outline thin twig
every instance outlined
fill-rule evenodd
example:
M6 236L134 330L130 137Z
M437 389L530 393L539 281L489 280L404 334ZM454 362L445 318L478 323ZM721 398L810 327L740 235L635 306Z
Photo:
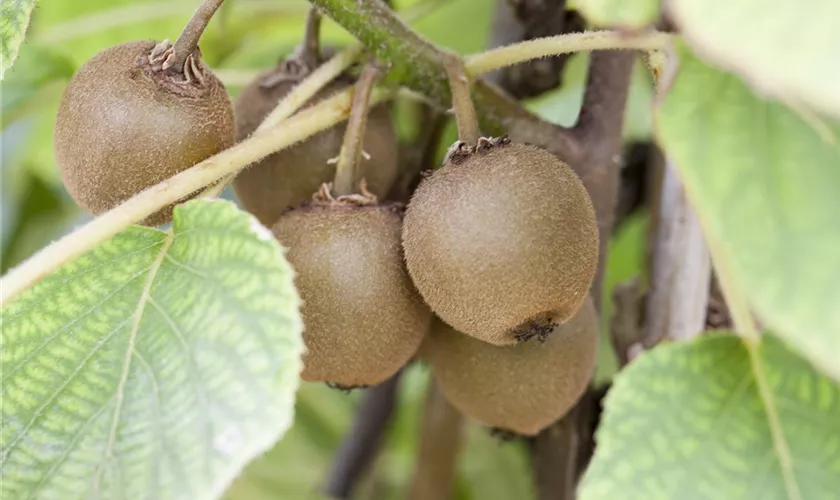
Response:
M456 461L462 445L465 424L463 416L446 399L436 382L430 379L418 444L419 448L408 500L446 500L452 497Z
M338 196L349 195L357 192L358 176L360 169L359 164L362 158L369 106L370 97L377 80L381 77L382 71L375 63L369 63L365 67L354 87L351 111L337 162L334 186L334 194Z
M357 412L355 421L340 449L335 456L327 484L324 491L326 495L339 500L350 499L354 489L360 479L368 469L379 450L396 403L396 394L403 371L402 370L384 382L366 390Z

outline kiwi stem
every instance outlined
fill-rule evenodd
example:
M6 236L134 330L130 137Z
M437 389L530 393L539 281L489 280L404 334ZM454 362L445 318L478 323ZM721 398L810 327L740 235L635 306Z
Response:
M458 130L459 140L471 146L476 145L481 135L475 110L470 94L470 83L465 71L464 64L460 57L452 53L443 53L443 62L449 81L452 97L452 102Z
M212 17L224 0L203 0L202 4L196 11L173 46L173 55L169 63L170 70L179 73L183 73L185 64L189 56L197 49L199 40Z
M268 130L254 134L247 139L197 164L162 182L143 191L116 207L99 215L81 227L45 247L6 274L0 281L0 308L42 279L56 271L63 265L93 249L128 226L149 216L162 208L186 197L226 176L233 174L271 154L289 147L340 123L347 117L353 91L347 89L303 111L286 121ZM371 105L390 99L394 92L377 90L372 94Z
M333 191L336 196L341 196L353 194L357 192L359 165L362 155L371 94L376 83L383 73L375 63L369 63L364 68L353 90L353 100L349 118L341 149L339 154Z
M320 36L321 21L322 17L315 6L309 8L307 15L302 43L298 51L298 55L309 68L316 68L321 59Z

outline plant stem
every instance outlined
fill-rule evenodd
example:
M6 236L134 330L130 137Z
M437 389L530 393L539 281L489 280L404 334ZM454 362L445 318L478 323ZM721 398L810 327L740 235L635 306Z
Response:
M338 160L333 191L336 196L349 195L357 192L359 165L362 157L371 92L382 73L379 67L372 63L368 63L362 72L354 88L352 106Z
M72 233L61 238L40 251L9 272L0 282L0 308L23 291L64 264L85 253L116 234L125 227L148 216L162 207L178 201L227 175L232 174L272 153L288 147L339 123L347 116L352 92L348 89L304 111L273 128L253 135L244 141L207 159L159 184L144 190L122 204L100 215ZM376 92L371 102L380 102L389 97L388 92Z
M419 449L408 500L446 500L452 497L453 483L457 458L463 441L464 421L463 417L446 399L436 382L431 377L427 395L419 439Z
M186 60L197 49L199 40L215 12L220 7L224 0L203 0L202 4L196 11L173 46L173 56L169 63L170 70L179 73L183 73Z
M303 40L298 53L308 67L312 68L316 68L321 58L320 36L321 20L321 15L315 7L310 7L306 19Z
M671 35L665 33L653 32L630 35L613 31L591 31L589 32L564 34L521 42L466 57L466 63L469 73L473 76L534 59L576 52L603 50L663 50L671 44Z
M324 492L331 498L343 500L351 498L354 488L371 463L379 449L396 403L396 394L403 371L402 370L384 382L366 390L357 412L354 424L334 459L328 482Z
M470 83L465 71L463 62L460 57L452 53L444 53L443 62L449 81L452 97L452 102L458 130L459 140L469 145L475 146L481 136L475 111L470 94Z

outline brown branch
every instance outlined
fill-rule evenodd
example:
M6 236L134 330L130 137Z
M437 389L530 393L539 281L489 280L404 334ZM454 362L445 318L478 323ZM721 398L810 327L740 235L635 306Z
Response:
M590 292L600 312L604 271L609 240L612 229L620 175L619 157L623 120L634 57L634 53L601 51L592 53L584 101L573 133L580 143L580 155L569 162L582 179L594 203L600 234L600 255L598 269ZM586 433L593 423L585 419L597 414L592 407L595 399L588 396L582 398L568 415L538 435L533 448L533 457L536 487L540 500L569 500L573 498L578 477L590 457L591 448L581 445L590 438Z
M497 0L489 47L493 48L531 39L581 31L585 28L584 20L574 11L566 10L566 0L522 0L515 2L508 0ZM534 97L560 86L562 71L571 54L562 55L535 60L496 70L488 74L486 78L516 98Z
M335 457L324 493L331 498L341 500L350 499L354 489L373 461L379 451L396 403L396 396L402 370L384 382L367 389L362 400L353 426Z
M409 500L446 500L452 497L456 462L463 441L464 421L463 417L446 399L434 379L430 379L419 439L417 460L409 494Z

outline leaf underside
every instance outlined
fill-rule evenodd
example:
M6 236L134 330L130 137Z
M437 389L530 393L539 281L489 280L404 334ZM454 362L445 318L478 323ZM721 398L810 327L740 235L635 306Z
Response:
M292 283L292 272L278 244L254 219L227 202L201 200L177 207L171 232L133 226L86 255L65 266L2 311L2 429L0 433L2 472L0 492L4 498L93 498L123 499L216 498L249 460L272 445L291 423L302 349L299 300Z

